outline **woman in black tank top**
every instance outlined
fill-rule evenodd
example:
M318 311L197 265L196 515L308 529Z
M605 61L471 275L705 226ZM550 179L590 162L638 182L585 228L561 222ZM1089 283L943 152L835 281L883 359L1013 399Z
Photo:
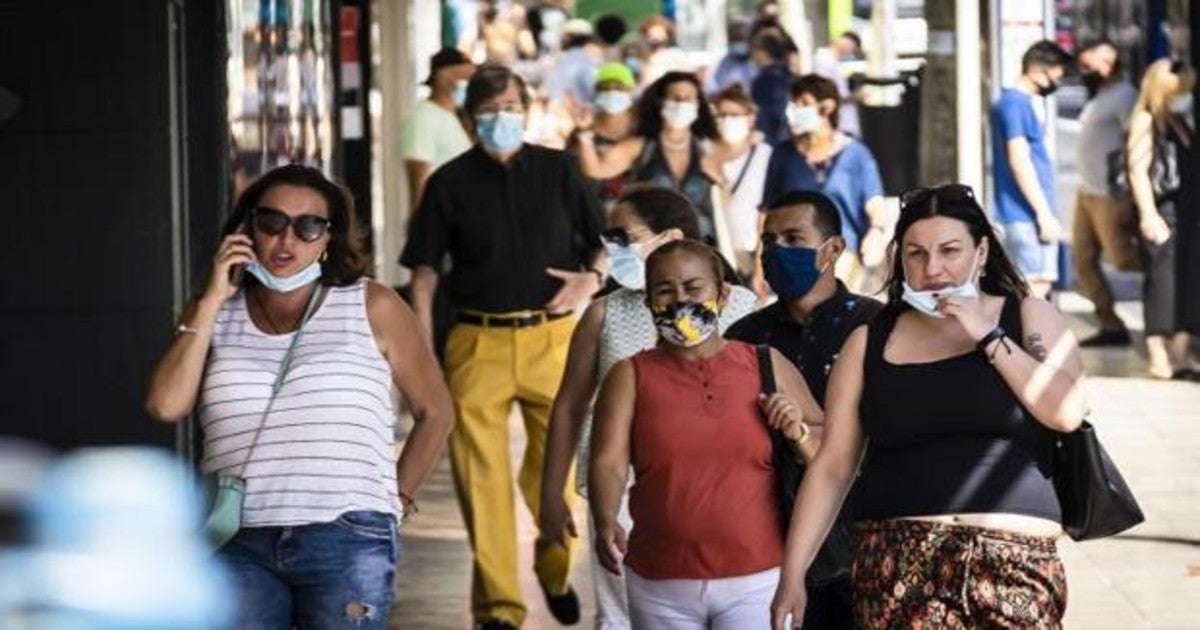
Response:
M790 529L786 563L773 606L775 628L784 627L786 617L802 620L805 603L803 576L863 463L853 502L856 523L855 614L857 627L1060 627L1066 601L1065 573L1054 546L1062 521L1049 470L1050 433L1076 430L1085 414L1082 365L1077 343L1051 304L1029 297L1028 285L1014 269L969 186L951 185L905 193L896 230L887 309L873 323L852 332L835 364L827 393L827 437L803 482Z

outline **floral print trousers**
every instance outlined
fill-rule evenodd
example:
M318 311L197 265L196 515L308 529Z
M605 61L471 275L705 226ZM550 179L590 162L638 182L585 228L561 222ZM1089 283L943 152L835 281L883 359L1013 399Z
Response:
M853 570L856 627L865 629L996 628L1059 629L1066 605L1067 595L1065 572L1053 538L1022 535L991 529L908 520L865 521L855 525L855 559Z

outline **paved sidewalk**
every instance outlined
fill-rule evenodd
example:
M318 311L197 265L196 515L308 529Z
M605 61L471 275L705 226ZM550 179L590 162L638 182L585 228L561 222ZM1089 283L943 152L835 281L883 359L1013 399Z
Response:
M1200 384L1152 381L1144 378L1145 362L1133 349L1085 351L1097 431L1140 500L1148 522L1116 538L1079 544L1064 538L1059 547L1067 566L1070 597L1066 621L1067 629L1130 629L1135 628L1200 629ZM469 627L468 600L470 577L470 557L447 466L444 460L420 495L422 514L404 527L396 606L393 613L393 628L458 629ZM523 590L530 612L525 628L557 628L546 610L530 568L534 530L529 514L522 510L520 526ZM584 603L583 627L591 627L593 604L586 556L582 554L572 580ZM1071 326L1080 337L1091 332L1085 313L1090 304L1068 295L1059 304L1071 317ZM1120 311L1135 331L1141 328L1138 303L1120 303ZM514 423L514 458L519 455L520 423ZM581 509L576 522L586 522Z

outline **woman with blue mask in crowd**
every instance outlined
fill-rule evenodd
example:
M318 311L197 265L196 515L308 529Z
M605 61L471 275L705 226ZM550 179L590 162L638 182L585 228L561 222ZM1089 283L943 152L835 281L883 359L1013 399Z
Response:
M366 277L371 261L363 250L350 192L313 168L291 164L266 173L241 194L225 227L206 290L183 310L174 341L152 373L146 404L152 418L177 423L195 409L204 438L200 469L221 481L216 505L233 509L219 540L213 540L239 595L237 627L335 627L350 623L363 628L385 628L392 600L400 520L418 511L413 496L436 462L454 421L451 399L413 313L394 291ZM396 457L397 411L391 401L395 386L405 397L416 424Z
M595 96L590 108L584 108L577 104L572 104L572 116L578 124L590 125L593 136L592 142L598 155L605 156L610 149L633 134L635 121L634 110L634 91L636 83L633 73L626 65L618 62L606 62L597 69L595 84ZM589 180L606 210L611 210L628 179L628 172L622 172L612 177ZM574 132L568 142L567 149L578 160L580 148L578 134Z
M813 430L822 424L822 415L798 371L774 349L766 355L779 391L768 396L755 345L721 338L719 314L731 295L729 285L722 280L723 263L712 247L688 238L661 246L647 258L645 303L658 336L657 346L616 363L604 378L597 401L588 480L589 500L595 525L593 537L599 562L609 573L625 576L632 628L760 629L769 626L769 601L777 582L783 554L784 531L778 499L772 431L781 431L787 456L811 458L819 445ZM631 468L634 482L628 493L632 528L623 525L620 511Z
M604 179L629 171L630 181L651 183L675 189L684 195L697 210L701 236L714 243L716 235L713 213L713 188L724 184L724 175L709 155L708 142L716 137L717 131L715 120L697 78L693 74L671 71L646 88L637 104L637 127L635 135L614 145L603 156L598 152L589 119L577 120L581 171L589 178Z
M554 403L547 443L542 487L541 538L546 542L560 544L578 532L562 494L569 481L572 459L576 457L576 490L586 495L587 446L590 435L590 405L601 380L614 363L655 345L657 338L650 313L645 304L645 260L656 248L682 238L697 239L699 230L694 209L684 197L670 189L648 185L630 186L611 212L603 238L610 262L610 277L622 287L591 303L572 336L565 376ZM624 580L593 565L593 582L596 588L597 628L629 628ZM721 331L755 308L755 296L743 287L733 286L717 322ZM622 526L629 527L627 503L623 497L619 513Z
M862 628L929 627L1059 627L1066 608L1066 579L1055 541L1062 531L1061 509L1049 475L1054 433L1078 429L1087 411L1080 348L1059 312L1048 302L1031 297L1028 284L1015 269L969 186L950 185L932 189L917 189L902 196L888 284L888 306L873 321L852 331L834 365L826 396L827 425L821 450L806 472L792 517L785 568L773 606L775 629L803 620L806 606L804 576L852 484L855 540L854 566L855 626Z
M884 192L879 168L869 148L863 143L839 130L841 99L837 86L832 80L810 73L795 80L790 87L791 98L785 113L791 139L776 145L767 172L762 203L768 203L789 191L799 189L820 191L834 201L842 216L843 233L849 255L839 258L838 275L854 289L861 290L873 280L875 270L882 273L886 255L886 238L890 221L883 197Z

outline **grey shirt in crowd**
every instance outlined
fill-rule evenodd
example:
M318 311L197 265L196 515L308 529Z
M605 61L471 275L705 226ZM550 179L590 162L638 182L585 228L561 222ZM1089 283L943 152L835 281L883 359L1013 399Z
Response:
M1085 105L1080 117L1080 133L1078 143L1078 170L1080 177L1080 190L1091 194L1108 196L1110 192L1108 177L1108 155L1122 147L1125 142L1129 118L1138 96L1137 91L1125 79L1100 89L1096 96Z

